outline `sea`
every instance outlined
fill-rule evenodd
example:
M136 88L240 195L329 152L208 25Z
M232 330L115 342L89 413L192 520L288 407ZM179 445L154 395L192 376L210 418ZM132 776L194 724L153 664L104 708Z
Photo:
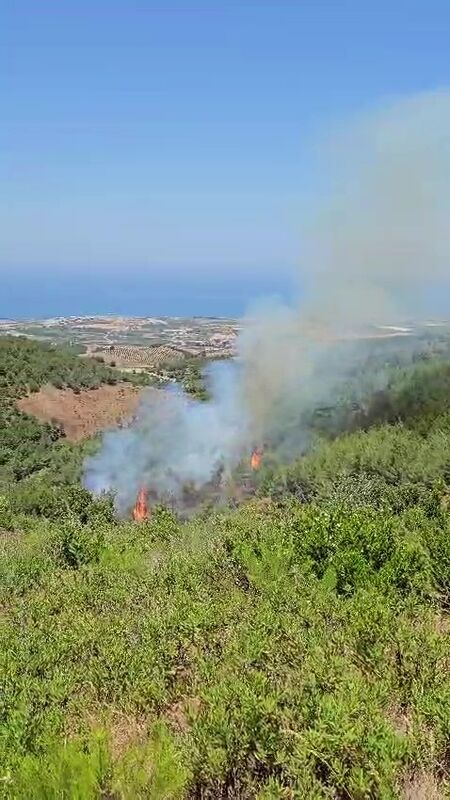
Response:
M36 319L57 316L88 315L163 316L241 317L254 302L263 297L275 297L285 301L292 299L288 281L275 277L248 278L244 275L215 278L183 276L179 278L130 274L125 269L122 274L82 275L64 276L42 272L25 275L2 271L0 286L0 319Z
M298 280L293 280L286 269L257 271L250 275L244 270L239 274L235 270L201 275L185 270L176 275L151 274L148 270L138 273L126 269L87 273L65 275L53 272L32 270L28 274L2 268L0 272L0 319L35 319L59 316L80 316L95 315L209 317L239 318L261 300L279 300L295 307L304 294L304 288ZM450 292L447 284L427 286L425 282L418 292L417 286L404 286L399 305L400 317L420 319L450 318Z

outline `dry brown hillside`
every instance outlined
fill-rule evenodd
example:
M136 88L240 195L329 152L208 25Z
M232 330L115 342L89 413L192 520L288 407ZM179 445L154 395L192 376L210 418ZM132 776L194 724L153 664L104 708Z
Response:
M45 386L38 392L19 400L17 404L20 410L36 417L41 421L57 423L62 425L68 440L76 441L92 435L97 431L110 427L117 426L134 415L138 405L142 389L128 384L118 384L116 385L105 385L93 390L84 390L77 393L70 389L57 389L52 386Z

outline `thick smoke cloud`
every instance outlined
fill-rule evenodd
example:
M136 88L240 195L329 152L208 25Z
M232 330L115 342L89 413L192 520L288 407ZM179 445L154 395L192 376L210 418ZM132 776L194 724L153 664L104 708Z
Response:
M100 452L85 462L84 485L96 494L113 490L116 497L116 507L120 514L128 511L134 500L139 487L143 485L149 487L161 498L175 502L180 499L187 483L198 490L215 476L219 467L226 475L238 460L248 427L245 412L238 403L239 393L236 386L238 372L228 363L210 373L210 386L213 399L208 403L192 400L177 389L164 393L150 388L144 395L134 423L128 427L105 433Z
M323 305L324 294L333 299L336 313L347 316L353 321L381 321L393 312L408 313L411 301L426 281L447 281L449 275L450 229L448 225L450 206L450 92L443 91L415 96L378 109L361 117L352 125L339 131L323 150L328 157L329 193L327 200L313 210L309 230L305 231L305 267L310 275L319 314L330 310ZM405 304L404 291L409 297Z
M212 400L209 404L195 403L177 392L164 399L151 391L141 405L137 422L128 428L105 434L101 450L85 464L85 485L95 492L114 490L119 511L125 511L133 502L138 488L143 482L160 494L180 498L186 482L200 487L211 480L220 466L230 471L254 444L267 440L282 456L291 457L308 436L299 423L302 411L331 400L350 371L352 355L361 345L339 350L335 339L367 329L369 325L392 324L418 313L425 289L450 285L450 92L441 91L415 96L382 106L335 130L321 146L320 187L316 198L308 198L308 210L301 228L301 272L308 291L301 307L267 303L255 307L245 321L238 343L237 363L217 365L210 373Z

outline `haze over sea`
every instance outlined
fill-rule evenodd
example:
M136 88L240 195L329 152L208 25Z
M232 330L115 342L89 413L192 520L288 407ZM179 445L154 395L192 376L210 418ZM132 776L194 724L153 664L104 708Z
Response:
M91 316L112 315L135 316L224 317L239 318L260 298L277 298L285 301L291 299L294 293L288 280L268 280L252 281L245 277L240 281L202 283L199 279L189 282L185 280L169 281L148 276L108 283L102 276L93 275L88 279L78 280L72 277L65 280L62 287L57 279L29 277L26 281L9 276L4 282L6 290L0 297L0 319L41 319L59 316ZM417 308L416 319L448 317L449 298L447 288L438 289L434 288L427 294L424 290L422 306Z
M275 296L284 299L291 294L287 280L279 280L265 276L254 279L245 274L241 279L235 276L228 280L224 277L213 279L196 275L190 279L188 272L176 278L145 274L133 275L124 269L123 277L93 274L78 277L71 275L65 278L53 274L39 276L32 274L26 277L9 274L2 277L3 289L0 299L0 318L20 319L65 316L114 314L128 316L200 316L239 317L244 313L250 302L259 296Z

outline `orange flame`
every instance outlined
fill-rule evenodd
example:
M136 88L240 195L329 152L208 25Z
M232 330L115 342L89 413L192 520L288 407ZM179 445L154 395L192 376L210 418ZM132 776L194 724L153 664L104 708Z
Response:
M252 453L250 463L250 465L253 471L256 471L260 469L262 461L262 457L263 453L261 449L256 448Z
M148 519L150 515L148 506L147 501L147 497L148 491L142 486L139 491L137 496L135 505L133 509L133 518L135 522L141 522Z

